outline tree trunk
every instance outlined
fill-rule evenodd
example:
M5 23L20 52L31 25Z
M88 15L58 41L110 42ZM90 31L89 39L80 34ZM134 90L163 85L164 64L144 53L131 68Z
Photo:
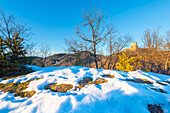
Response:
M94 51L93 49L95 61L96 67L97 70L98 68L98 66L96 53L96 44L92 45L94 46Z

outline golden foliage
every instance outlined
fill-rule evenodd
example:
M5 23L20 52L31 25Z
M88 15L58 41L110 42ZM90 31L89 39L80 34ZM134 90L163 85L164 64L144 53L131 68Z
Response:
M125 52L123 52L122 55L119 55L119 61L120 62L116 63L116 68L121 71L127 71L127 72L129 71L133 71L134 70L134 66L132 65L136 60L136 58L134 57L127 58L129 57L127 57Z

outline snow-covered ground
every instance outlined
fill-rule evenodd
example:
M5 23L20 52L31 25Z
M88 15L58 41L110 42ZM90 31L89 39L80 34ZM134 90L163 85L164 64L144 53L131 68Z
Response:
M26 91L34 90L37 92L30 98L14 97L14 94L0 92L0 113L4 113L8 112L15 113L61 113L69 113L67 112L76 113L136 113L149 113L147 106L149 104L153 104L161 105L165 113L170 113L170 84L166 85L157 84L157 80L162 82L166 81L170 81L170 76L147 72L140 71L126 72L111 70L106 70L75 66L67 67L49 67L43 68L35 66L27 66L32 68L35 72L28 74L24 76L12 79L6 80L1 80L0 84L1 83L18 82L24 82L32 79L39 78L43 78L41 79L30 82L29 86ZM49 90L45 90L44 87L50 83L54 83L63 84L61 83L71 84L74 86L78 86L78 81L83 79L83 77L92 77L94 82L97 78L101 78L105 74L111 74L115 75L115 78L104 78L109 81L106 83L95 85L94 84L88 85L77 91L74 90L74 88L65 93L53 92ZM129 81L124 81L127 79L134 79L136 78L142 78L147 79L153 82L153 84L136 83ZM167 93L156 92L155 90L151 89L151 87L160 88L167 92Z

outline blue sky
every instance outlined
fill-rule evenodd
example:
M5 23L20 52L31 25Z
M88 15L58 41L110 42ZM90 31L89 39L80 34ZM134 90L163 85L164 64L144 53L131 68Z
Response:
M111 17L113 22L122 34L130 34L133 36L134 40L138 42L139 46L142 46L141 40L144 30L149 29L153 29L154 27L161 26L161 33L163 34L170 29L170 0L0 0L0 6L4 11L9 12L13 14L18 18L32 27L32 31L34 34L32 37L32 41L38 44L43 42L49 43L51 47L53 52L56 53L60 52L64 52L64 48L65 44L64 42L64 38L68 38L72 36L75 32L75 26L78 26L81 22L81 18L83 10L86 10L92 8L99 8L103 11L107 13Z

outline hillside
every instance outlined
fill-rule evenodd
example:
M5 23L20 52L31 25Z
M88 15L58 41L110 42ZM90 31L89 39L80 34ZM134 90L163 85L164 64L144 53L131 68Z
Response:
M170 76L148 72L139 71L126 72L111 70L97 69L77 66L65 67L44 67L44 68L36 66L26 65L35 71L24 76L19 77L5 80L1 79L0 86L0 112L2 113L6 112L15 113L52 113L66 113L70 112L77 113L79 112L84 113L105 113L103 112L112 113L149 113L149 111L153 110L167 113L170 112ZM16 86L22 87L20 86L24 85L24 89L20 88L22 92L17 93ZM24 95L26 91L28 94ZM64 87L66 89L61 89Z

